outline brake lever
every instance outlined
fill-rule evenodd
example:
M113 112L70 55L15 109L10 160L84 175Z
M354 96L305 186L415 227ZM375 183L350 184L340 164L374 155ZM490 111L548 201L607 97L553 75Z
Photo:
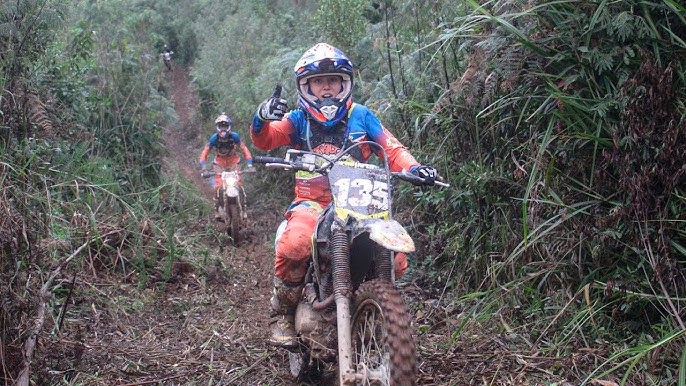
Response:
M282 163L267 163L263 165L268 168L280 168L284 170L291 170L295 168L290 164Z

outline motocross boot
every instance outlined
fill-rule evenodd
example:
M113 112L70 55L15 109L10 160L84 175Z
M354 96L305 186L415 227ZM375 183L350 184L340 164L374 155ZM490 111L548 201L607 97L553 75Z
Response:
M270 345L289 349L297 346L297 338L294 326L294 317L296 308L302 294L303 284L287 284L274 276L274 288L270 303L271 303L271 310L269 323L271 331L271 336L268 342Z

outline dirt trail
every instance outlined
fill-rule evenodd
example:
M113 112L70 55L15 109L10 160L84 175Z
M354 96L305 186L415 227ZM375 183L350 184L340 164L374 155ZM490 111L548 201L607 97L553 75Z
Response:
M46 339L34 367L42 378L40 384L101 385L293 385L287 374L287 360L284 352L267 346L268 328L268 301L272 286L273 246L271 238L281 218L281 208L263 208L248 205L249 224L244 236L248 241L237 247L221 248L208 232L209 218L201 218L179 225L183 243L192 243L201 256L182 256L174 263L170 279L162 281L163 266L147 279L147 288L139 288L140 278L133 272L123 272L119 277L109 272L99 276L97 270L77 275L74 287L78 289L70 301L60 334ZM520 385L537 384L526 380L527 370L543 364L541 359L528 358L524 364L520 356L494 353L508 351L508 338L500 339L495 332L490 338L469 333L470 342L455 342L446 346L446 339L459 324L458 310L440 307L437 299L426 302L427 292L412 283L404 283L402 288L411 309L419 356L420 385L452 385L481 384ZM201 179L195 165L200 150L195 142L203 129L196 126L199 101L185 70L176 67L171 74L172 98L181 126L168 128L164 136L170 156L164 163L168 171L175 171L202 188L203 195L209 201L213 192Z
M431 288L421 288L412 281L398 284L411 311L419 359L418 385L431 386L482 384L499 385L539 385L550 384L552 378L562 386L572 386L544 369L558 359L533 356L521 359L528 354L528 346L517 348L522 342L513 341L511 334L498 330L498 326L468 325L463 332L451 342L448 338L459 326L465 316L440 294L433 298ZM235 385L293 385L287 374L287 360L283 351L268 347L265 342L268 335L267 316L267 304L271 289L273 254L271 238L281 218L281 208L268 208L260 210L252 208L250 213L252 237L249 243L229 251L227 257L222 258L228 272L234 273L227 280L210 286L217 298L224 302L223 310L231 310L232 317L222 317L221 309L211 308L203 310L205 315L201 323L222 325L215 341L224 349L221 354L224 361L217 364L216 374L221 374L220 384ZM197 95L191 90L187 74L177 69L173 74L174 93L173 100L186 134L195 135L197 128L193 126L198 103ZM190 142L174 143L174 161L186 178L199 182L195 165L198 149L183 148Z
M193 330L204 331L195 342L196 347L187 347L203 358L199 350L204 349L206 355L209 348L202 348L205 344L209 347L212 373L198 374L198 380L230 385L237 384L252 384L288 385L293 384L277 372L283 370L285 354L266 345L268 310L268 300L271 295L271 282L273 259L271 236L281 219L280 211L262 209L254 206L248 206L249 219L247 229L241 232L247 240L238 247L222 248L215 244L210 252L215 260L208 273L208 282L199 295L212 299L217 303L212 307L203 306L203 316L194 320ZM167 143L171 157L170 166L175 168L187 179L201 187L206 199L210 202L213 190L199 175L196 165L200 149L193 140L208 134L206 128L198 127L199 98L192 88L188 73L183 69L176 67L172 73L172 100L181 125L180 130L166 138L175 139ZM204 220L216 226L222 232L222 224ZM184 300L192 304L195 300L191 297Z
M178 225L184 242L200 244L198 250L206 250L202 256L180 256L173 266L170 279L163 280L164 267L163 258L148 279L146 288L139 288L140 277L134 272L97 274L97 269L76 276L75 288L83 289L73 295L59 336L53 336L46 342L34 368L42 384L115 385L292 385L285 377L285 354L266 345L268 312L267 307L271 289L272 254L270 237L281 219L279 211L248 208L250 218L245 243L239 247L220 248L216 231L208 233L209 218L200 218ZM163 165L168 172L176 172L201 187L205 199L211 200L212 190L200 177L196 165L200 149L194 143L198 137L197 116L198 98L191 88L186 70L177 68L170 74L172 98L181 126L165 128L166 147L170 156Z

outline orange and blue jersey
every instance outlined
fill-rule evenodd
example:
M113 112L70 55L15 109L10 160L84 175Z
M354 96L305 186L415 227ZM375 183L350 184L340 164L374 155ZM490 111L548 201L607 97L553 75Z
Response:
M324 134L314 133L307 129L309 125L315 126L314 122L308 123L308 116L302 109L292 110L281 121L261 121L256 113L251 126L250 134L255 146L263 150L271 150L281 146L286 146L303 149L308 147L308 135L310 140L317 135L326 137L328 130L334 130L333 135L343 136L342 141L311 141L314 151L321 154L336 154L343 147L347 147L351 144L364 141L373 141L381 145L388 155L389 166L392 171L410 170L414 166L420 165L406 148L384 127L370 109L365 106L353 103L348 113L345 126L342 132L336 134L334 129L318 126L312 130L319 130ZM331 201L331 194L326 177L312 173L300 172L296 174L294 203L305 201L314 201L325 206ZM352 155L360 162L366 162L375 151L368 145L360 145L361 150Z
M210 182L215 189L221 188L221 173L222 169L226 170L230 169L237 168L240 161L240 156L237 151L237 147L241 150L248 166L252 166L252 155L245 143L241 141L238 133L231 132L228 141L220 141L218 133L214 133L210 138L207 145L203 149L199 158L199 165L204 168L210 152L215 151L213 162L215 166L215 171L219 173ZM240 185L240 177L239 182Z
M252 165L252 157L251 153L243 141L242 142L238 133L232 132L231 131L229 141L221 142L217 133L214 133L209 139L208 143L202 151L199 159L199 163L204 166L211 151L215 151L215 155L213 163L218 165L226 169L229 169L240 162L240 157L237 151L239 147L248 165Z

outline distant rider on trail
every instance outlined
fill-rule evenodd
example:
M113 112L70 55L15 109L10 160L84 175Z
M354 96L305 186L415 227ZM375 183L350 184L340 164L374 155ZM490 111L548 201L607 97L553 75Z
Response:
M169 46L165 43L163 53L161 54L165 65L167 69L167 70L171 70L171 59L174 52L170 50Z
M275 95L264 101L259 107L253 118L250 134L255 146L263 150L271 150L281 146L311 150L319 154L334 155L354 143L362 141L373 141L381 145L389 155L389 165L392 171L406 170L434 182L437 177L436 169L419 164L406 148L384 127L368 107L352 102L353 74L353 64L343 52L329 44L319 43L305 52L295 65L294 71L298 96L298 108L287 113L287 101ZM311 241L318 216L331 201L331 194L326 176L297 172L295 179L295 199L285 212L285 221L277 232L273 295L271 299L270 327L271 333L270 344L283 347L292 347L297 344L294 327L294 313L302 291L303 283L311 253ZM395 255L395 276L400 277L408 266L406 255L399 253ZM351 151L353 156L358 162L366 162L373 152L369 145Z
M214 199L216 209L216 203L219 198L219 192L222 186L221 174L222 170L228 170L234 168L239 171L240 156L237 151L238 147L242 151L248 168L252 168L253 161L251 153L243 141L242 142L238 133L232 131L232 121L225 113L221 113L215 120L215 128L216 132L211 135L207 144L202 151L199 158L199 167L205 170L209 154L214 150L213 168L216 173L214 178L211 180L211 184L215 189ZM220 221L222 219L219 213L215 213L215 220Z

